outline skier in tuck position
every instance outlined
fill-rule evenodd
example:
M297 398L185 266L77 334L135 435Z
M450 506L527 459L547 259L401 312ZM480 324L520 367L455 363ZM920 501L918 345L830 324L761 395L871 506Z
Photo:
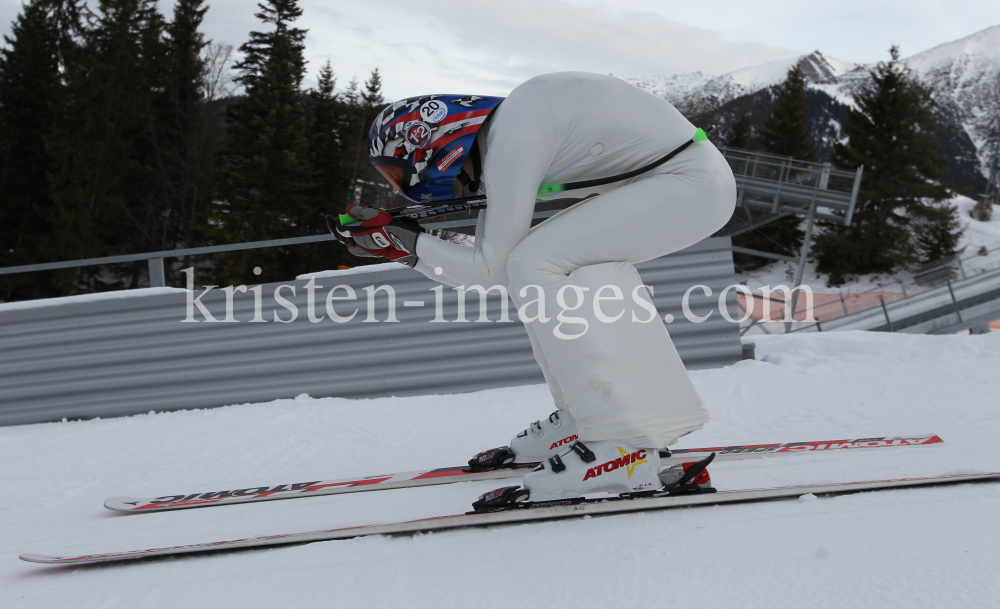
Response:
M504 467L517 463L542 463L523 478L523 488L509 487L481 496L477 510L578 497L599 492L623 494L668 489L682 480L688 490L711 489L707 469L692 479L684 473L690 463L660 471L660 450L701 427L710 419L633 264L686 248L723 227L735 209L735 178L721 153L669 103L614 77L572 72L540 76L523 83L504 98L463 95L433 95L404 99L385 108L372 125L369 140L370 161L403 196L418 204L487 196L488 208L480 212L472 248L426 235L417 223L376 209L352 205L347 213L360 222L336 225L333 230L352 253L400 261L430 278L452 286L503 286L521 313L534 351L558 410L514 437L509 446L480 453L470 463L473 469ZM530 227L536 201L563 196L584 199L536 226Z

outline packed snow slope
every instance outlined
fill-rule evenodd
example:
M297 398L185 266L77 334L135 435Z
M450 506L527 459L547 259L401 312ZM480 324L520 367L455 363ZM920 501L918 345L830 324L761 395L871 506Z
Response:
M839 497L686 509L389 538L382 537L84 567L50 567L18 561L19 552L84 553L154 547L459 513L495 483L471 483L138 515L114 514L101 506L107 496L250 486L292 478L317 479L459 464L478 450L501 444L553 408L545 386L529 386L458 395L358 400L308 398L116 419L0 428L0 511L0 605L4 607L462 607L845 607L993 607L1000 592L1000 484L981 484L867 493ZM858 333L756 337L758 359L692 375L714 417L704 430L683 439L682 447L937 433L944 445L794 455L712 465L713 481L721 489L1000 471L1000 374L1000 335L940 337Z

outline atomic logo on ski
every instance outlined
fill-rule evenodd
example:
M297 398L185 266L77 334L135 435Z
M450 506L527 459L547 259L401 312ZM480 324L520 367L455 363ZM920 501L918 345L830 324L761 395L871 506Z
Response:
M835 450L851 448L867 448L891 446L914 446L942 442L938 436L917 438L869 438L837 442L815 443L804 443L800 445L788 445L780 448L775 452L785 452L819 450Z
M643 449L630 453L618 446L621 457L607 462L595 467L589 469L585 475L584 481L594 477L600 476L603 472L610 472L623 467L627 468L628 479L630 479L636 465L646 463L646 451Z

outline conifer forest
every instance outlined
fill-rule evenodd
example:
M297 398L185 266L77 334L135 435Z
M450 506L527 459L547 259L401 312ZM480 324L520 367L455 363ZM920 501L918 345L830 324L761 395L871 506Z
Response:
M326 233L324 213L341 213L349 202L392 207L403 203L369 165L365 143L369 125L385 104L381 74L374 65L366 79L344 81L333 64L307 65L301 7L296 0L265 0L256 6L257 27L238 46L206 39L201 26L209 5L203 0L176 0L171 14L163 14L154 0L25 0L0 51L0 267L306 236ZM900 65L896 49L877 67L847 117L847 141L836 145L832 162L843 168L867 166L854 226L821 228L813 245L820 269L835 281L856 272L878 272L954 254L959 232L955 211L943 203L952 191L940 180L945 162L932 135L936 109L926 90ZM287 280L305 272L364 264L335 243L324 242L167 260L166 285L184 286L182 268L196 265L200 283L223 285ZM0 302L141 287L149 284L146 262L127 263L0 276ZM756 133L738 120L729 131L727 144L815 161L816 148L806 129L806 86L797 66L790 70L764 127ZM799 219L787 218L737 239L743 247L766 250L772 241L796 249L804 239Z

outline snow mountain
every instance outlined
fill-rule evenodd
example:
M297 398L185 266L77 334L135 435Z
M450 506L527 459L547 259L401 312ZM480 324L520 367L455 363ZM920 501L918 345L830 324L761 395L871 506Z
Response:
M734 100L780 84L784 81L788 69L798 62L812 85L836 83L837 78L857 68L856 65L830 58L818 50L808 55L791 59L774 61L762 65L742 69L715 77L698 72L680 75L640 76L625 76L624 80L665 99L686 114L698 114L711 111Z
M759 133L774 104L778 87L784 80L788 69L797 63L805 73L809 88L807 92L808 122L818 149L818 161L830 160L834 142L844 141L843 125L855 91L866 83L875 64L855 64L838 60L817 50L807 55L742 69L718 76L707 75L700 72L679 75L627 76L623 79L670 102L696 123L717 125L717 141L725 141L735 120L748 112L755 131ZM1000 123L1000 29L999 25L902 59L904 63L928 86L939 105L941 120L936 134L949 161L948 180L961 191L976 195L985 185Z
M943 44L908 58L906 62L933 90L939 103L955 115L976 147L979 162L987 177L1000 123L1000 24L950 43Z

